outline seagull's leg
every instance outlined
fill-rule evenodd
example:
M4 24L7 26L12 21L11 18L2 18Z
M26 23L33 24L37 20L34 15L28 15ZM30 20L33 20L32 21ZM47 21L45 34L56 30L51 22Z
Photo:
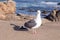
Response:
M36 34L36 30L34 29L28 29L31 34Z
M29 32L35 35L37 32L37 30L35 29L28 29L28 33Z
M33 29L33 34L36 34L37 32L37 30L35 29Z
M37 40L39 40L37 32L37 29L33 29L33 38Z

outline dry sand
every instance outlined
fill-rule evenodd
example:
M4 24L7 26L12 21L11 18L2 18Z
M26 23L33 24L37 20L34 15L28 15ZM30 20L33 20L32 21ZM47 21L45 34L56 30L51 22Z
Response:
M37 30L37 34L35 35L30 32L26 30L25 31L19 30L14 30L14 25L10 25L13 24L15 24L17 26L22 26L24 22L25 21L4 21L0 20L0 40L60 40L60 22L50 22L46 20L43 20L43 25L39 28Z

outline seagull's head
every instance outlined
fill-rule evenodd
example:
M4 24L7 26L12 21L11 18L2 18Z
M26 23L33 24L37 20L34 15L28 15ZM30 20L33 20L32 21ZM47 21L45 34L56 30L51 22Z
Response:
M39 10L36 11L38 12L36 13L41 14L41 11Z

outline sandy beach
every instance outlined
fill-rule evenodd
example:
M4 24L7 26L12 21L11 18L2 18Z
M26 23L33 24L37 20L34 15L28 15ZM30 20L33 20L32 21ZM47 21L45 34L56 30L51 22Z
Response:
M14 29L14 27L18 27L23 25L25 21L6 21L0 20L0 40L60 40L60 22L51 22L44 19L43 21L43 25L39 28L37 30L37 34L35 35L30 32L26 30L18 30L18 28L16 29ZM15 24L13 25L12 25L10 24ZM16 25L17 26L13 26L15 25Z

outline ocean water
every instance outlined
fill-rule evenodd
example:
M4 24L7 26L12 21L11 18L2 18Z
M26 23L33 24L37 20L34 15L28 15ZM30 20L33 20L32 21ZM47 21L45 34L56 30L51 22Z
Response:
M44 1L40 0L15 0L16 2L16 6L17 10L16 8L16 13L20 14L21 13L29 15L36 15L36 11L39 10L44 11L42 10L51 11L57 7L59 7L57 9L59 10L60 9L60 5L56 5L60 2L59 0L57 1L58 0L53 1L55 0L49 0L49 2L47 2L43 0ZM49 11L48 14L46 14L47 17L49 13L50 13ZM42 15L44 15L43 13ZM32 13L32 11L33 11L33 12Z

